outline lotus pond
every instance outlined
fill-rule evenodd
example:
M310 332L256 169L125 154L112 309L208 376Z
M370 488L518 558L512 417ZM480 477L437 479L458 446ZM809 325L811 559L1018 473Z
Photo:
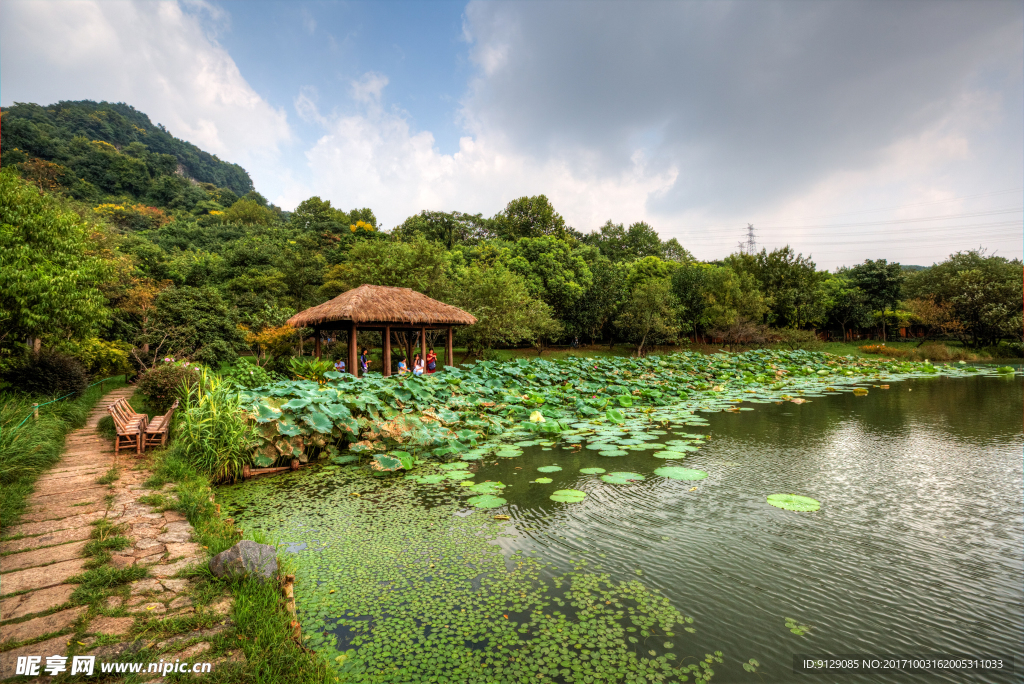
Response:
M305 642L335 663L341 682L606 682L792 681L793 653L961 653L1020 656L1024 627L1022 477L1024 386L1015 369L898 363L832 357L822 354L756 352L625 360L480 364L468 371L388 387L385 380L336 378L321 388L285 382L251 396L267 447L302 436L327 456L306 470L221 488L217 497L245 530L262 529L292 552L298 568L296 593ZM914 681L1007 681L983 675L958 674ZM878 674L843 675L843 682L892 682ZM318 433L312 411L331 421Z

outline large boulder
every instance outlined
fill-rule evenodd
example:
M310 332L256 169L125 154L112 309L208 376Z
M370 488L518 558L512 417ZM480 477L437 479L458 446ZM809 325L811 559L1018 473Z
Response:
M209 563L210 570L216 577L237 576L249 574L257 578L262 582L272 578L276 573L278 568L276 550L273 546L261 544L248 540L242 540L229 549L214 556Z

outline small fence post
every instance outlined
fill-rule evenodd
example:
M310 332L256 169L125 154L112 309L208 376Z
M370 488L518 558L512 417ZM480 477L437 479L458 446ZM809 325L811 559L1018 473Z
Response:
M39 417L39 404L37 403L33 403L33 418L36 422L37 421Z

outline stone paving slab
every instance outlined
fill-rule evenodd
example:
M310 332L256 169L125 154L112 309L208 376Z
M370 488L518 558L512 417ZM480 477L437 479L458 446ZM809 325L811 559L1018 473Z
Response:
M100 633L116 635L125 633L131 629L135 621L134 617L98 617L91 620L86 630L89 633Z
M81 541L34 550L13 554L0 558L0 572L7 572L82 557L88 541Z
M91 526L62 530L46 534L0 543L0 553L10 553L28 550L46 546L50 546L89 538L92 530ZM0 571L4 570L4 559L0 556Z
M46 656L66 654L69 640L68 636L58 636L45 641L0 653L0 680L15 676L18 656L42 656L41 664L45 666ZM50 677L32 678L32 682L48 681ZM43 674L42 667L39 674Z
M61 530L78 528L90 525L93 521L105 517L103 512L83 513L72 517L37 522L23 523L3 530L3 536L14 536L47 534Z
M46 496L56 493L72 491L76 492L98 487L104 487L110 485L104 485L96 482L97 476L90 474L86 474L46 481L37 481L34 494L38 496Z
M67 584L59 585L4 599L0 603L0 619L5 620L16 619L55 608L68 602L73 592L79 585Z
M24 591L55 586L62 583L69 578L84 571L85 559L76 559L61 562L38 568L31 568L3 574L0 583L0 595L7 595Z
M0 643L23 641L40 637L47 634L66 630L89 608L86 606L79 606L41 617L10 625L0 625Z
M29 505L44 507L65 507L87 501L91 502L103 499L108 492L108 486L94 484L90 486L74 488L73 491L62 491L58 490L47 493L37 493L30 496L28 500Z
M21 519L30 522L40 522L73 517L89 513L100 512L105 512L106 506L102 501L85 506L43 507L37 510L24 514Z
M82 477L87 477L93 480L97 479L103 476L109 468L97 466L89 466L74 470L50 473L44 478L42 477L37 480L37 485L43 485L36 491L44 491L47 486L67 486L63 484L70 479Z

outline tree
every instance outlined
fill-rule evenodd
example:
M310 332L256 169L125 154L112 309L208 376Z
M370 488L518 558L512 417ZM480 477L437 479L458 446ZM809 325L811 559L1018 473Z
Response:
M223 218L225 222L236 223L247 226L262 225L271 225L277 221L277 213L261 205L256 200L244 198L234 203L231 207L224 212Z
M406 242L420 236L443 245L450 251L457 245L472 245L492 236L492 221L484 218L479 214L474 215L458 212L424 211L408 218L392 232L393 236Z
M620 263L614 263L602 256L598 255L587 263L592 275L591 283L577 303L568 313L565 322L570 334L587 334L592 345L596 339L603 337L603 332L614 318L629 293L627 285L628 267Z
M889 263L884 259L877 260L867 260L863 263L850 268L848 273L851 281L864 292L872 309L883 311L895 309L902 295L902 286L906 276L899 263ZM886 318L883 314L881 318L882 324L882 340L886 341Z
M642 356L645 345L649 342L675 339L679 331L674 322L677 316L675 309L676 301L671 291L671 285L668 279L647 279L633 288L616 321L616 326L637 344L636 356Z
M597 231L584 236L583 241L597 247L603 256L614 262L623 261L631 261L648 257L670 258L674 261L679 261L688 255L675 238L667 243L662 242L657 232L647 222L635 222L627 229L621 224L614 224L609 220ZM671 257L666 256L666 251L671 252Z
M538 238L544 236L553 236L562 239L567 239L565 220L555 211L545 194L531 197L523 197L510 201L505 208L494 217L494 229L498 237L512 241L522 238Z
M213 365L235 360L238 349L244 344L244 337L237 324L237 320L233 312L216 289L209 287L186 287L167 288L156 297L157 312L154 317L154 337L158 334L168 339L167 348L176 355L189 357L200 362Z
M546 236L534 238L521 238L502 252L501 261L511 270L522 276L532 297L540 299L549 305L560 320L567 320L592 282L592 276L582 252L573 249L572 245L554 237Z
M109 314L104 297L98 287L108 271L105 262L93 254L94 246L90 240L90 227L74 212L64 208L58 199L43 195L35 188L8 171L0 172L0 348L10 353L14 344L25 339L53 338L82 339L92 336Z
M477 353L500 344L515 345L525 341L533 344L540 338L558 335L561 325L552 317L550 308L543 302L531 297L522 277L499 263L490 267L475 264L462 270L453 291L452 303L474 315L479 323L459 330L458 335L466 344L470 352Z
M824 281L822 285L822 292L824 299L827 319L841 326L842 332L845 341L848 326L858 327L867 324L870 314L870 310L866 294L846 277L838 275Z
M711 329L723 330L731 328L744 320L754 324L762 320L767 309L767 305L752 275L737 272L728 267L696 262L684 262L673 272L671 280L673 293L680 305L678 310L683 329L693 332L695 336Z
M776 327L801 327L819 320L824 314L823 300L820 285L827 274L817 272L814 263L811 259L795 252L788 246L768 252L763 249L759 254L732 254L725 260L726 264L739 274L750 275L755 279L768 307L765 322Z
M412 242L374 241L359 242L348 251L346 262L330 268L326 274L324 284L320 291L321 298L328 299L348 290L363 284L410 288L435 299L444 300L449 290L449 269L452 256L440 245L420 237Z

